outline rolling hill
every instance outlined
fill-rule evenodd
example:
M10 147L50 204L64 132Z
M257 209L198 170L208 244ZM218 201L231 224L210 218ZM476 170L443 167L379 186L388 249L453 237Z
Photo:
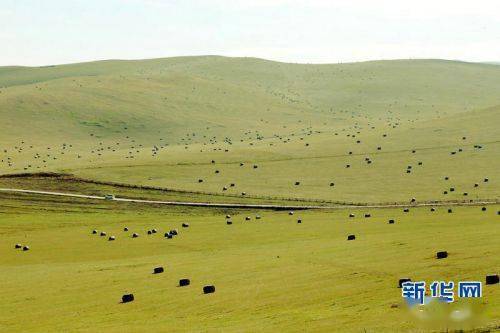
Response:
M287 64L252 58L231 58L208 56L128 61L115 60L35 68L19 67L0 68L0 173L64 171L86 178L235 196L290 198L353 202L405 201L412 197L422 200L449 200L499 198L500 192L493 176L498 163L500 132L497 128L500 116L500 66L439 60L405 60L326 65ZM457 192L443 194L448 187L457 187ZM490 178L490 183L475 186L485 178ZM445 176L450 176L453 182L443 182Z

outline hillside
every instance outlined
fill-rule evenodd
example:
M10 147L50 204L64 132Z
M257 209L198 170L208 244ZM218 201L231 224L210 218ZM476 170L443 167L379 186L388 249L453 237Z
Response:
M463 192L471 192L472 198L498 198L500 194L494 179L486 186L468 189L487 177L492 178L498 163L500 134L495 125L500 121L500 66L437 60L406 60L327 65L287 64L251 58L229 58L210 56L172 58L135 61L107 61L35 68L17 67L0 68L0 173L48 171L64 171L88 178L222 194L288 198L303 198L363 202L407 200L414 196L424 200L462 199ZM459 192L442 195L447 185L437 182L447 175L452 175ZM417 169L407 175L408 164ZM462 150L458 155L450 155L451 150Z

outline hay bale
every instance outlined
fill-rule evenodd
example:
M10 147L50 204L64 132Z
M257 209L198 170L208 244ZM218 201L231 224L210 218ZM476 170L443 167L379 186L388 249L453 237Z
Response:
M443 193L444 195L448 194L448 191L444 191Z
M106 236L106 232L102 231L100 234L100 236Z
M350 164L348 164L347 163L346 168L350 168Z
M301 182L297 181L295 183L296 186L300 185L300 183Z
M486 207L482 207L481 209L482 211L486 211L488 209Z
M333 181L332 183L331 181L330 186L333 187L334 185Z
M155 267L153 271L153 274L159 274L164 272L164 268L162 267Z
M170 233L171 232L166 232L164 235L165 238L170 239L173 237Z
M108 239L108 241L114 241L116 239L115 236L110 236Z
M289 213L290 217L292 215L294 215L294 213L295 212L291 211Z
M150 231L149 229L147 232L148 235L151 235L152 233L151 229Z
M231 217L231 215L226 215L226 219L230 219Z
M260 215L256 215L255 219L256 218L258 220L262 219L261 218L261 216Z
M302 222L302 219L298 219L297 222L299 224L303 223Z
M253 169L257 169L259 167L257 165L253 165Z
M126 294L122 296L122 303L126 303L134 301L134 295L132 294Z
M233 223L233 222L229 220L227 221L226 222L227 225L232 225Z
M448 213L452 213L452 209L450 207L448 210Z
M129 231L128 227L124 227L123 231L125 232Z
M138 238L139 236L139 234L137 233L133 233L132 238Z
M395 220L393 219L391 219L387 222L390 224L394 224L395 222Z
M447 176L444 177L445 180L449 180L449 177Z
M499 276L498 274L494 274L492 275L487 275L486 278L486 285L491 285L500 283L499 282Z
M184 222L183 224L182 222L182 227L184 228L188 228L189 227L189 223Z
M180 279L179 282L179 286L181 287L190 285L190 279L182 278L184 279Z
M440 251L436 253L436 258L439 259L443 259L448 257L448 255L447 251Z
M150 231L154 234L157 233L157 229L154 228Z
M479 185L480 184L476 183L475 182L474 187L478 187Z
M407 209L406 207L403 211L406 213L410 212L409 211L408 207Z
M464 192L463 195L464 196L468 196L468 192Z
M355 214L351 213L349 214L349 218L354 218L355 216Z
M488 178L483 178L485 179L482 181L487 182L490 180Z
M355 235L351 234L352 235L348 235L347 239L348 241L353 240L355 240L356 236L355 238Z
M449 191L452 192L456 191L455 190L455 188L454 187L450 187Z
M211 285L208 285L203 287L203 293L206 294L214 293L215 291L215 286Z
M370 218L371 216L371 214L369 213L365 213L364 216L366 218Z
M19 249L23 247L22 246L21 244L15 244L15 249Z
M251 217L247 216L246 218L245 216L245 221L250 221L251 219Z
M23 246L22 250L25 251L31 250L29 249L31 248L27 245Z
M92 234L97 234L98 232L98 231L94 229L92 232Z
M201 183L203 182L203 179L198 179L198 182Z
M433 207L431 207L430 211L433 212L435 212L435 208Z
M411 282L411 279L409 278L400 278L398 282L398 288L402 288L403 283L407 282Z

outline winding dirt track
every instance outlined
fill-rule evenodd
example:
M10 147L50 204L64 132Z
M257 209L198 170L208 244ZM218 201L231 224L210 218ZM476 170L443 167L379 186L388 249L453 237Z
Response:
M121 198L116 197L109 201L120 202L127 202L148 204L171 205L185 206L204 207L233 208L269 209L278 210L283 210L330 209L357 208L386 208L409 207L436 206L456 206L497 204L497 201L463 202L448 202L426 203L401 204L371 205L341 205L327 206L301 205L251 204L229 203L186 202L178 201L167 201ZM6 188L0 188L0 192L4 192L21 193L43 195L68 197L101 200L107 200L102 196L68 193L44 191Z

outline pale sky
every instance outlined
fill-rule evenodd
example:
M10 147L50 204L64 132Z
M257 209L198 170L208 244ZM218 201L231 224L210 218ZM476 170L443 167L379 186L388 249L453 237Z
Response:
M500 61L500 0L478 0L472 1L448 0L265 0L18 0L0 0L0 65L46 65L108 59L138 59L190 55L204 55L249 56L289 62L312 63L330 63L402 58L438 58L471 61Z

